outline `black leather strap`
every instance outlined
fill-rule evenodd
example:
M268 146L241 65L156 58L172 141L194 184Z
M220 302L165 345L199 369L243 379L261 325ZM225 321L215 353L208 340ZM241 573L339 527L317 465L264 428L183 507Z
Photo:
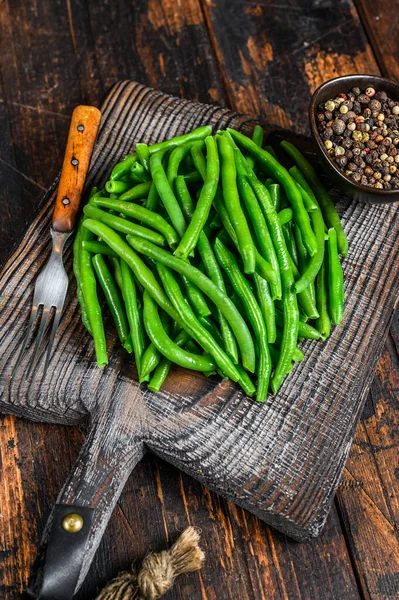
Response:
M93 509L69 505L54 505L52 526L48 543L40 593L37 600L71 600L75 590L84 557L84 553L92 522L94 513ZM83 527L78 532L70 533L63 528L62 524L64 517L71 513L78 513L83 519Z

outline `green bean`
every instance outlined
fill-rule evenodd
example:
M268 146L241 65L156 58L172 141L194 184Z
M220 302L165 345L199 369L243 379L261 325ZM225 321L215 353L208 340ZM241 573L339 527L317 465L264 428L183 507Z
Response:
M190 222L179 244L174 253L177 257L186 258L197 244L198 238L208 218L211 206L217 189L219 178L219 161L216 143L213 137L209 136L205 141L207 150L206 173L205 179L200 194L198 201Z
M144 182L136 185L132 187L123 193L119 196L119 200L126 202L127 201L133 201L138 199L142 199L146 198L149 192L151 186L151 182Z
M220 346L216 342L212 336L200 323L189 306L185 302L179 286L170 269L161 263L157 263L157 269L166 292L175 309L178 313L181 321L184 327L201 345L206 351L210 353L221 370L234 381L238 381L240 377L238 372L230 359ZM203 370L209 370L214 367L211 367Z
M310 258L306 267L302 272L300 277L295 284L295 289L298 294L305 289L315 280L316 276L320 269L324 259L325 239L325 226L322 213L316 202L317 209L310 213L310 216L317 242L317 251L315 255Z
M122 294L126 310L126 314L130 329L130 335L133 347L136 365L139 376L140 376L141 362L144 351L144 337L143 326L138 303L136 284L132 271L126 262L122 259L120 259L122 278Z
M160 360L148 385L149 389L154 392L158 392L161 388L169 372L172 365L172 361L171 361L164 356L162 356ZM181 330L174 340L174 343L180 347L184 347L186 343L190 340L190 336L185 330Z
M108 180L105 185L105 188L108 193L120 194L124 193L132 188L132 182L128 181L112 180Z
M118 256L106 243L98 241L82 241L82 247L86 250L92 254L101 254L107 256L116 257Z
M106 347L106 343L101 306L98 297L96 279L92 263L91 256L87 251L82 248L80 252L80 262L81 284L82 297L86 308L88 320L93 338L97 364L100 368L109 363L108 362ZM92 236L90 232L85 234L82 231L82 238L90 239ZM85 225L86 220L82 219L82 225L86 231L87 229Z
M297 296L299 304L300 304L309 319L317 319L319 315L317 308L310 292L308 288L306 288L301 292L299 292ZM300 279L300 274L296 265L290 254L289 258L291 267L294 277L295 282Z
M192 282L182 275L182 281L189 301L192 307L198 316L207 316L211 314L211 310L210 310L202 293Z
M137 143L136 146L136 151L138 159L140 163L147 172L151 171L150 170L149 162L150 156L148 145L144 143Z
M264 131L262 127L258 125L255 125L252 135L252 140L255 144L261 148L262 148L264 135ZM250 167L250 168L254 168L255 164L255 160L254 159L251 155L246 157L247 162Z
M292 361L296 362L300 362L304 359L304 355L300 348L296 346L294 349L293 355L292 357ZM281 355L281 350L283 339L283 337L282 330L278 328L277 331L275 346L279 349Z
M118 336L123 347L130 353L132 352L129 329L127 320L120 293L117 287L103 256L99 254L93 256L92 263L98 280L103 291L117 330Z
M181 238L186 230L186 225L184 217L173 191L169 183L162 164L162 160L166 150L162 150L151 155L150 162L151 175L160 198L167 212L173 226Z
M266 145L264 149L270 154L272 155L275 160L279 160L278 159L277 155L275 151L271 145Z
M310 224L309 216L304 207L302 197L297 187L296 183L285 168L268 152L261 149L248 138L242 134L232 129L227 129L237 143L253 155L261 167L265 168L272 173L276 180L283 186L292 207L295 221L301 229L305 245L311 256L315 254L317 250L316 240Z
M331 321L328 310L328 275L327 262L325 259L317 276L316 285L316 299L319 316L315 324L316 329L320 332L321 339L324 341L330 336L331 326Z
M269 191L273 205L276 211L279 212L281 207L281 198L280 185L273 182L268 187L265 182L265 185Z
M334 228L330 228L328 232L327 249L328 247L328 280L329 302L329 314L330 312L332 322L337 325L341 323L344 311L344 285L342 269L338 254L337 233Z
M226 293L225 283L218 263L216 259L211 245L205 233L203 231L198 238L198 250L204 265L207 275L216 286L224 293ZM223 340L223 345L226 352L230 357L235 365L238 361L238 354L236 342L230 326L225 318L219 308L217 308L217 316L219 323Z
M139 382L143 383L150 380L150 376L153 371L157 368L161 359L161 354L154 344L151 342L145 350L142 356L141 367L139 374Z
M226 136L217 136L219 150L221 158L221 176L223 196L229 218L234 228L238 241L239 250L243 261L245 274L254 273L256 269L256 262L255 249L247 222L241 206L237 187L235 162L234 157L234 150L231 141Z
M271 285L272 295L274 299L281 298L281 281L276 253L270 235L263 213L256 197L248 181L246 169L240 150L235 145L234 150L235 163L237 170L237 182L240 193L248 212L250 218L253 224L255 235L262 255L270 264L277 275L277 279L276 283Z
M158 203L159 197L159 195L155 185L153 181L149 190L147 199L144 203L144 207L148 209L149 210L154 211Z
M226 273L234 289L241 299L254 332L260 350L257 374L258 378L256 396L257 401L264 402L267 398L269 383L272 367L270 355L268 347L268 339L266 327L262 312L259 306L248 282L241 272L235 259L228 249L217 239L214 246L216 256L219 263Z
M73 270L76 281L78 302L80 306L82 323L91 335L91 328L86 306L82 291L81 272L81 253L84 242L83 238L92 236L89 231L83 228L83 222L84 216L79 221L74 238L73 249Z
M299 320L298 337L306 339L318 340L321 336L319 331L310 325ZM278 328L282 328L284 324L284 319L283 314L280 310L276 310L275 317Z
M268 282L261 277L256 272L254 276L257 298L262 311L262 312L266 326L268 344L274 344L276 337L275 306L271 294Z
M255 176L252 171L249 171L249 180L264 213L269 230L276 252L279 264L282 286L282 298L284 314L284 325L282 349L279 357L279 361L276 367L271 384L273 392L276 394L291 363L293 353L296 345L298 330L299 318L297 300L296 296L293 290L294 284L294 277L292 266L282 230L268 190Z
M219 346L223 347L223 339L216 325L208 316L203 316L205 317L199 317L198 319L200 323L212 336L216 342Z
M149 146L149 150L151 155L159 151L168 151L173 149L184 144L193 142L199 140L203 139L210 135L212 131L210 126L202 126L186 134L174 137L175 138L158 143Z
M117 164L112 170L110 178L112 180L118 180L129 172L131 167L137 159L136 153L132 153L134 154L129 155L122 161Z
M130 172L133 177L142 182L151 182L151 177L150 175L146 170L140 163L141 162L137 162L133 164L133 165Z
M86 216L104 223L116 230L123 233L130 233L139 237L142 237L158 245L164 245L165 240L163 236L149 229L136 224L132 223L126 219L108 213L91 205L86 205L84 208L84 213Z
M240 375L240 379L239 379L238 383L241 387L246 395L250 397L252 397L256 391L256 388L245 369L239 364L236 367Z
M202 145L194 144L190 150L191 157L194 165L196 169L200 175L202 180L205 181L206 177L207 166L205 158L202 151ZM217 159L218 163L219 161L218 157Z
M264 185L268 188L272 185L277 185L273 179L269 177L267 177L264 183ZM278 208L275 204L274 206L277 211L278 209Z
M282 226L292 221L293 215L292 209L288 208L286 208L278 212L278 217L280 225L281 226Z
M193 354L188 352L172 341L163 328L161 320L159 317L157 306L155 302L146 290L144 293L144 324L149 338L159 351L167 358L173 362L185 368L200 371L207 371L216 368L216 361L209 355L204 356Z
M187 184L200 183L202 180L201 174L196 171L192 171L188 173L183 175L184 178Z
M221 226L222 225L220 217L218 213L216 212L212 220L210 221L209 226L210 230L219 229Z
M187 220L191 219L191 217L194 211L194 204L192 200L191 196L186 183L183 176L179 175L175 181L175 185L176 195L178 199L179 205L184 215Z
M94 205L116 210L118 212L144 223L162 234L171 248L175 247L178 243L178 236L173 228L163 217L158 214L153 212L142 206L135 204L101 198L99 198L94 200Z
M167 178L170 186L173 190L175 180L178 175L179 167L181 162L190 151L190 144L186 144L176 148L172 150L171 154L170 154L167 166Z
M329 228L333 227L336 231L337 235L337 243L340 254L345 257L348 253L348 242L341 223L340 218L330 197L315 171L313 167L297 148L288 142L282 142L281 145L284 149L294 161L297 166L306 178L316 197L320 205L324 218Z
M128 236L127 241L138 251L146 256L167 266L181 274L186 275L204 294L208 296L221 311L229 323L236 337L240 350L243 364L246 369L253 372L255 364L255 356L254 347L251 335L245 322L229 298L205 275L198 269L147 241L134 236ZM85 225L87 228L87 221Z
M113 273L112 273L116 283L121 291L122 291L122 275L119 257L111 257L108 259L110 264L112 265Z
M298 254L298 268L300 273L308 273L308 267L310 259L306 249L303 243L301 233L299 229L296 224L293 227L293 234L295 241ZM307 284L304 289L308 289L311 297L314 303L316 302L315 295L314 278L312 279L308 278ZM323 243L322 241L323 254L324 256L324 231L323 233ZM321 265L321 263L317 267L317 273ZM295 290L297 290L297 287L295 283Z
M297 180L297 179L294 175L294 170L298 167L293 167L289 169L289 172L296 182L298 189L302 196L303 201L305 208L308 212L311 212L318 209L318 205L314 198L313 193L311 196L308 192Z

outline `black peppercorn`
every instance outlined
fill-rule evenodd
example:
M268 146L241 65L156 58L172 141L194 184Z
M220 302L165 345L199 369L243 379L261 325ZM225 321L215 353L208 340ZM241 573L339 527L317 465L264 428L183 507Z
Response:
M355 87L353 88L352 89L352 93L356 96L360 95L361 93L361 92L360 88L356 87Z
M386 102L388 98L388 97L385 91L380 91L376 93L375 98L376 98L382 102Z
M348 159L343 155L339 156L338 155L335 159L336 164L342 169L345 168L348 162Z

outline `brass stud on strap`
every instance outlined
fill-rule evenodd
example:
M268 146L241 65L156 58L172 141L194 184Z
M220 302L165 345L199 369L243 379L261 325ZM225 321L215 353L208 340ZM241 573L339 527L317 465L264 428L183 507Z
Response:
M69 533L76 533L80 531L83 527L84 523L82 516L77 513L71 513L66 515L63 519L62 526L65 531Z

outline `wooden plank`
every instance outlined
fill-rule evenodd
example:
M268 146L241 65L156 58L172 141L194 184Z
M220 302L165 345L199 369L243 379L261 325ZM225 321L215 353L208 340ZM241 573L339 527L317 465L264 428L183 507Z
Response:
M324 81L336 76L357 72L378 74L378 67L352 1L348 0L332 3L310 3L306 1L288 0L282 3L272 2L242 2L238 0L201 0L215 51L219 64L231 108L268 122L275 123L298 132L309 133L307 110L311 92Z
M368 36L372 48L382 74L387 77L395 80L399 80L399 48L398 44L399 26L397 15L397 6L396 2L384 2L384 0L355 0L356 7Z

